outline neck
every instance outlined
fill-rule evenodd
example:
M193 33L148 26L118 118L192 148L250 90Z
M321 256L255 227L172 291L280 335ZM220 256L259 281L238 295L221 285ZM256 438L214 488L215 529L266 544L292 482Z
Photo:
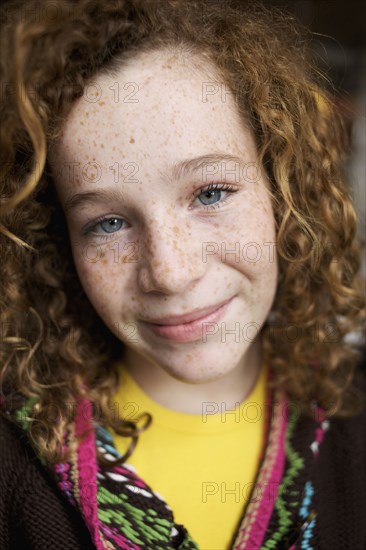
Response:
M219 404L227 410L231 410L246 399L254 387L263 366L263 359L260 341L252 344L238 364L228 373L223 375L216 379L196 384L178 380L165 371L162 367L136 352L130 348L126 348L123 358L123 362L130 374L141 388L152 400L165 407L182 413L201 414L203 403L212 402Z

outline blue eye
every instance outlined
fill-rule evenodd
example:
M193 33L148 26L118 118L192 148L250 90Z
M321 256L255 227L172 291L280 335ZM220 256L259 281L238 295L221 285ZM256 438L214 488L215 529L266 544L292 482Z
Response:
M235 193L238 189L234 189L231 185L221 184L215 184L211 183L208 187L204 189L199 191L200 192L194 196L198 199L201 195L205 195L205 199L209 201L216 196L216 198L220 199L222 192L226 192L230 194ZM220 207L228 200L228 196L222 200L217 200L212 203L207 204L200 202L208 209L212 209Z
M108 218L102 218L99 220L95 220L95 222L84 230L84 235L87 235L93 233L99 238L106 239L111 235L112 235L121 229L121 227L124 222L123 218L113 217ZM96 231L100 227L102 231L100 232Z
M110 218L99 222L100 227L102 227L105 232L108 233L113 233L121 228L122 222L122 220L118 218ZM118 222L116 223L113 222Z
M215 194L218 201L221 196L221 189L214 189L210 191L205 191L201 193L200 192L199 198L201 194L202 195L206 198L204 199L210 200L213 198L215 198ZM214 204L212 202L208 203L202 202L202 199L199 199L202 203L205 206L209 206L210 204ZM216 202L216 201L217 200L213 201Z

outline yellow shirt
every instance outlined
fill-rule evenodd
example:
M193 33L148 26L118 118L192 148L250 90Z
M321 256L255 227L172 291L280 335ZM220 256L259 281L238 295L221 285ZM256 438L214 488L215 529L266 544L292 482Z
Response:
M181 413L167 408L153 401L140 387L121 362L121 375L120 385L115 397L121 416L131 421L144 411L149 412L153 418L151 425L140 436L134 452L127 460L150 487L161 496L173 510L175 521L184 525L202 550L224 550L228 549L250 495L258 468L264 433L266 375L269 369L264 365L254 387L246 399L232 410L226 410L224 404L207 402L203 405L202 414ZM132 440L118 435L111 430L117 450L123 454Z

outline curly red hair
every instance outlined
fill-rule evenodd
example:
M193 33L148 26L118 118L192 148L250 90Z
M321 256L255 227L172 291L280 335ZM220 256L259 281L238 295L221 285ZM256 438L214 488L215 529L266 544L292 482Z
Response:
M344 171L348 148L342 121L333 107L331 86L315 66L308 34L289 14L251 2L240 9L207 0L78 0L27 1L6 2L0 39L2 52L1 79L0 179L1 183L1 313L2 332L1 365L2 398L12 411L27 397L38 398L31 415L33 443L48 461L58 461L65 424L74 416L68 405L85 394L92 401L98 420L134 441L124 460L130 455L143 427L113 416L112 400L119 380L116 362L124 347L102 323L83 292L74 267L64 218L56 197L47 159L48 146L59 136L60 125L75 99L83 94L86 84L98 72L116 69L121 62L141 52L170 48L190 53L194 59L214 63L224 81L236 94L239 113L253 128L261 162L270 180L276 224L280 279L271 315L261 330L264 355L274 369L273 387L281 386L303 414L310 414L313 400L321 404L327 416L355 415L359 409L352 382L359 355L345 335L359 331L365 316L365 301L361 291L360 262L361 245L356 236L356 214L350 198Z

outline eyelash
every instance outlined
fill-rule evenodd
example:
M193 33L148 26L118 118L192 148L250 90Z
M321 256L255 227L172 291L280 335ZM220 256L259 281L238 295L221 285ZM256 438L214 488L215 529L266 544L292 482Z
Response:
M229 196L212 205L202 205L206 211L215 210L219 208L225 204L230 200L230 194L233 194L239 190L235 189L232 185L212 183L207 186L207 187L200 189L192 195L194 199L198 197L202 194L206 193L210 191L224 191L229 193ZM116 216L111 216L109 217L102 217L94 221L92 225L86 228L83 233L85 235L91 234L98 225L111 220L118 219L123 219ZM105 239L109 239L119 231L108 234L97 234L98 238Z

